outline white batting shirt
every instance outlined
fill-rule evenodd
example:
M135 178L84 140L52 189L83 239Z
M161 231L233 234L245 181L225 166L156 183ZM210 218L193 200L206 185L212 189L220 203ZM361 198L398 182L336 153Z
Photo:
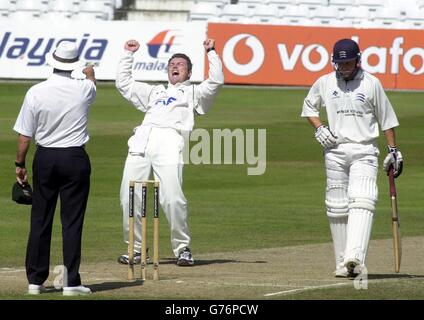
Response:
M375 139L379 136L379 123L383 131L395 127L399 125L396 115L391 104L388 99L380 82L376 77L360 69L353 80L346 81L336 76L336 72L329 73L319 78L313 85L304 101L301 117L319 117L320 108L325 107L327 111L328 124L331 131L338 137L337 143L373 143Z
M46 80L31 87L28 91L13 129L20 134L30 137L34 137L36 144L46 147L54 147L61 148L82 146L90 139L87 130L88 111L90 104L94 101L96 94L96 87L93 81L87 79L79 80L71 78L69 74L65 73L54 73Z
M124 54L119 63L116 82L116 86L120 93L139 110L146 113L143 121L141 125L135 129L135 134L128 141L130 152L144 152L150 132L151 127L168 128L189 132L192 131L194 124L194 118L195 114L203 115L210 109L217 94L224 81L221 61L215 50L209 51L207 55L209 63L209 77L198 85L194 85L188 80L183 83L178 83L173 85L169 82L167 86L161 85L152 85L134 80L132 75L133 57L133 52L125 50Z

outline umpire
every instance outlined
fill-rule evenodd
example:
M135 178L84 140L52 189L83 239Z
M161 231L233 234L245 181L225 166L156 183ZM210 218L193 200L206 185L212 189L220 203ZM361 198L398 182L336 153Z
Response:
M30 231L26 256L26 272L29 283L28 294L39 294L46 290L43 285L49 274L50 250L53 218L58 197L60 195L63 249L63 262L67 272L63 285L63 295L75 295L92 293L90 289L81 285L79 270L81 254L81 244L83 223L89 191L91 167L89 158L84 147L89 139L87 129L88 111L96 96L96 81L93 68L89 66L81 70L87 78L82 80L75 79L70 75L75 69L84 67L84 63L79 60L78 49L74 42L62 41L53 53L47 54L46 61L54 68L53 73L48 79L31 87L28 91L13 129L18 133L18 143L16 159L16 171L17 181L22 184L27 182L27 171L25 165L25 159L32 137L35 141L36 149L33 161L33 198Z

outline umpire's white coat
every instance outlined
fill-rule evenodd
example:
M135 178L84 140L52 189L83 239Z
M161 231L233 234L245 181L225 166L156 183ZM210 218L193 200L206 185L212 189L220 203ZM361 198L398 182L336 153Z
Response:
M125 50L124 55L119 62L116 86L120 93L138 109L146 114L141 125L134 130L134 134L128 141L129 152L126 161L121 185L120 198L123 211L123 219L124 241L128 243L128 216L129 180L148 180L152 169L155 177L160 183L160 202L171 229L171 246L176 257L183 248L190 246L190 236L187 219L188 215L187 201L182 190L182 180L184 139L181 133L193 131L195 114L203 115L209 110L219 89L224 82L221 62L214 49L207 54L210 67L208 79L197 85L191 84L189 80L182 83L163 85L150 85L146 83L137 82L132 78L133 53ZM135 210L135 250L140 252L141 242L141 223L140 210ZM136 186L136 193L135 206L140 206L140 186ZM152 213L151 206L153 197L148 196L148 214Z

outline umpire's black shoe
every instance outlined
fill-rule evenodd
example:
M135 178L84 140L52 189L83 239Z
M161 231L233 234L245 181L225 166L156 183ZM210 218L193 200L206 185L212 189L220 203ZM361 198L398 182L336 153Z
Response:
M179 254L179 256L176 264L179 266L193 266L194 264L194 260L192 256L192 254L189 248L187 247L186 246Z

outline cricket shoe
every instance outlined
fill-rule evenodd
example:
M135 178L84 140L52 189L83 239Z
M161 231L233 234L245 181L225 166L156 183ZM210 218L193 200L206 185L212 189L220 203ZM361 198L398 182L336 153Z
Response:
M28 294L33 295L37 295L43 293L47 291L46 289L43 285L39 285L29 284L28 289Z
M128 265L129 263L129 258L128 254L124 254L124 255L119 256L117 260L120 264ZM137 252L134 252L134 260L133 264L140 264L141 262L141 253ZM149 262L150 264L151 260L148 254L148 248L146 251L147 255L146 258L148 264Z
M334 276L337 278L348 278L349 276L348 269L345 267L339 267L341 268L337 268L334 272Z
M348 273L348 277L354 278L360 274L361 272L361 265L359 260L354 258L350 259L347 259L345 263L345 267L346 267Z
M78 285L80 286L66 287L64 287L63 290L63 295L66 296L72 296L83 295L87 295L92 293L91 289L82 285Z
M192 256L192 254L189 248L187 247L185 247L179 254L178 259L176 264L179 266L193 266L194 264L194 260Z

